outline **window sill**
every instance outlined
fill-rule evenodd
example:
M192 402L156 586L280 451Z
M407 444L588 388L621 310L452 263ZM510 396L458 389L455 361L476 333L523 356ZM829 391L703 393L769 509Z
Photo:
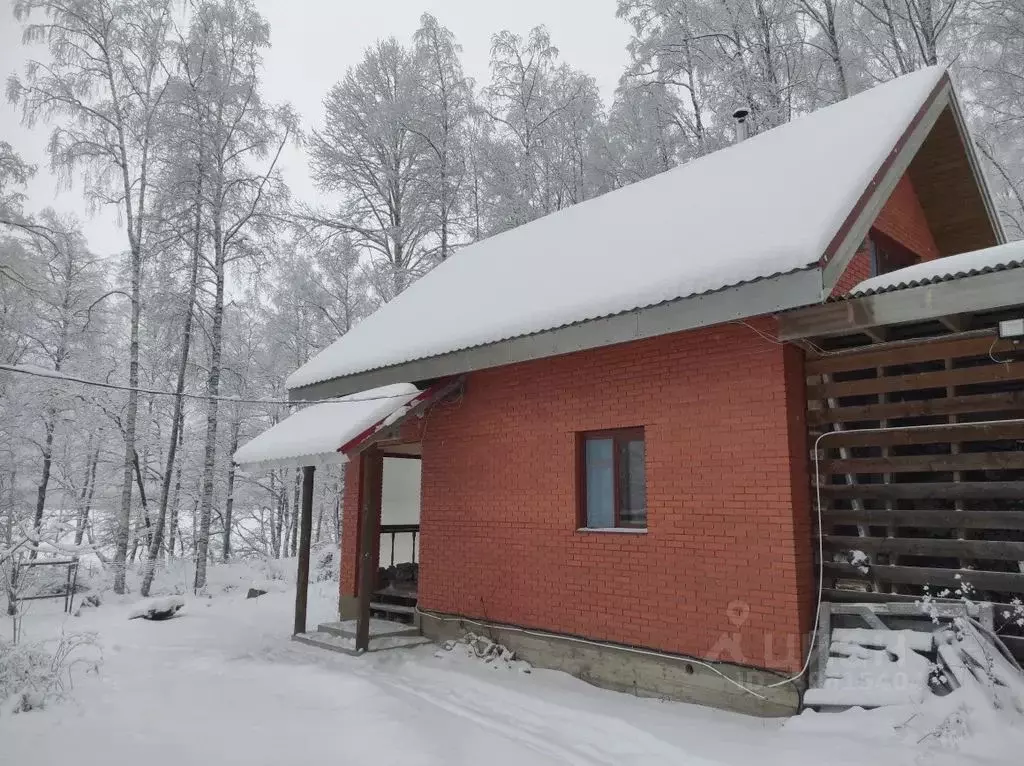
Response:
M586 527L575 530L579 533L615 534L638 535L644 535L648 532L647 528L587 528Z

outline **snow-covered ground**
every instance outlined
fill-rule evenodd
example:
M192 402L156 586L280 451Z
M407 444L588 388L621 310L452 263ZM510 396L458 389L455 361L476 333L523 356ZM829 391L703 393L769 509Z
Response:
M24 622L24 641L44 640L60 631L96 631L104 657L98 673L79 673L69 698L40 710L0 718L0 764L37 766L71 762L107 766L180 766L190 764L372 763L376 766L435 764L708 765L891 764L1014 763L1024 749L1021 731L972 733L969 726L946 737L919 738L893 711L806 714L788 722L758 719L689 705L645 699L598 689L561 673L537 670L527 674L428 646L355 658L326 652L289 641L293 595L287 583L276 579L269 595L246 601L244 588L221 589L214 598L190 598L179 616L163 623L128 619L134 605L106 600L103 605L66 619L55 605L34 606ZM337 583L322 582L311 587L310 624L332 618Z

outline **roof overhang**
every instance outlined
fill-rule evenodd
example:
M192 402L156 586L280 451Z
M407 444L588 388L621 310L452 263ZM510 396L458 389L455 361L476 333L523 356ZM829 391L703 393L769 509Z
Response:
M988 313L1024 305L1024 267L996 271L925 285L836 301L786 313L780 316L779 339L785 341L826 338L864 333L869 334L877 328L937 321L952 327L961 322L964 316Z
M368 426L346 413L344 405L357 406L365 402L353 397L354 401L339 401L313 405L292 415L259 435L235 454L241 457L234 462L246 471L256 472L307 467L321 467L343 464L370 446L396 438L405 422L424 413L429 408L458 389L462 383L461 378L449 378L438 381L418 393L396 398L392 407L383 406ZM317 419L316 429L308 429L308 438L302 437L310 416ZM331 436L325 440L324 432Z
M704 327L755 316L770 314L819 302L822 291L822 272L816 265L806 269L607 317L590 320L551 330L392 366L332 379L289 391L290 398L304 400L321 400L381 386L399 380L423 381L521 362L551 357Z

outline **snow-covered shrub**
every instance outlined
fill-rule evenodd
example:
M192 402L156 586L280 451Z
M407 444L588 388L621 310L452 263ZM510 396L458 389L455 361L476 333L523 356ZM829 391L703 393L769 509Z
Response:
M501 644L486 637L469 632L459 639L445 641L436 656L444 656L444 652L453 652L474 659L478 659L494 667L501 667L523 673L530 673L532 668L531 664L516 658L515 652Z
M53 701L62 699L72 688L74 672L96 672L103 659L94 633L68 633L50 641L16 644L0 641L0 716L40 709Z
M142 618L153 621L162 621L174 617L185 605L185 599L179 595L152 598L137 605L129 612L129 620Z
M314 546L311 552L312 563L311 568L311 581L316 582L338 581L340 574L339 564L336 545L331 543Z

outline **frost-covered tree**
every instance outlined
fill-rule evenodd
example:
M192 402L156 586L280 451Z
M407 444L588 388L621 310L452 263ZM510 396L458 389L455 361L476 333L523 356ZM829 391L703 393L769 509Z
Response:
M262 53L269 45L269 28L249 0L221 0L196 6L180 58L188 63L199 62L203 70L191 89L194 110L201 114L200 152L203 181L202 204L210 253L202 255L201 265L208 280L209 299L204 307L209 317L209 345L204 462L198 519L195 590L205 587L218 449L218 418L227 273L230 265L259 256L262 250L252 239L269 228L270 216L278 213L287 193L276 167L283 147L296 136L296 120L289 107L267 104L261 93Z
M657 82L640 83L626 76L620 84L606 122L596 133L591 161L592 182L599 191L611 190L646 178L674 167L680 159L693 153L686 144L687 127L678 123L675 118L682 113L682 107L664 84Z
M414 55L421 72L419 102L411 127L426 143L429 150L426 162L424 191L434 209L437 259L444 260L450 255L455 244L454 240L462 228L465 196L463 188L466 174L467 124L473 104L472 85L464 74L459 56L461 48L451 31L444 27L430 13L421 16L421 25L414 37Z
M94 204L116 206L125 227L128 261L128 294L130 301L128 385L134 389L139 383L139 330L142 312L141 295L144 263L148 255L147 227L150 172L158 120L167 81L166 63L172 12L171 0L19 0L14 5L15 17L24 24L25 41L46 43L48 57L30 61L23 76L9 79L8 98L22 105L25 123L32 125L40 119L57 120L48 149L52 167L68 179L77 179ZM134 390L128 397L123 419L125 446L121 496L114 561L117 568L114 588L119 594L125 591L124 567L129 542L138 397Z
M854 17L853 38L856 54L870 77L876 81L882 81L914 71L922 67L948 61L952 43L969 19L970 3L963 0L852 0Z
M525 38L506 30L492 36L490 69L491 79L483 94L483 110L494 126L486 137L489 143L483 150L489 167L486 175L492 232L516 226L591 196L585 182L587 156L591 134L599 120L601 105L594 78L559 62L559 54L545 27L536 27Z
M50 235L46 237L36 236L29 239L28 246L36 264L42 264L42 287L36 296L33 327L23 332L29 341L27 353L41 365L58 373L65 369L70 359L87 351L92 307L102 293L102 279L98 269L98 260L89 252L77 222L60 218L49 209L39 217ZM41 531L52 469L55 433L66 413L73 412L75 401L69 398L66 390L48 400L41 414L41 433L37 441L41 466L37 485L32 525L36 533Z
M1016 239L1024 237L1024 102L1024 3L1019 0L992 0L975 4L967 27L967 35L972 42L959 60L959 73L966 87L962 90L973 116L976 142L982 155L989 164L989 176L1003 222L1010 237Z
M421 130L413 129L421 121L417 111L423 102L423 70L414 52L389 37L366 51L360 63L348 70L344 78L329 90L324 102L325 114L322 128L313 131L309 146L312 175L320 190L337 194L341 200L340 208L328 215L322 213L306 217L312 225L333 233L350 235L353 246L369 255L383 300L390 300L433 264L435 249L433 238L437 215L428 190L438 187L430 182L434 175L436 155Z
M844 4L836 0L799 0L798 10L811 25L811 32L808 37L807 44L825 56L830 64L836 97L828 100L842 100L847 98L851 92L847 61L848 53L845 39L848 29L846 14L850 3Z

